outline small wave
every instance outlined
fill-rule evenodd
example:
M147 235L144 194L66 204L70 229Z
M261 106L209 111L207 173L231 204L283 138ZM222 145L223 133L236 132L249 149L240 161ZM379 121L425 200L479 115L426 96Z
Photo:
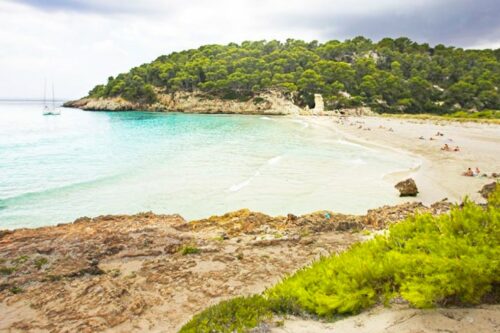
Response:
M281 155L277 155L279 156L276 156L272 158L267 161L267 164L272 165L276 164L281 160L283 156Z
M260 175L260 171L258 169L251 177L244 181L233 185L226 191L231 192L237 192L243 188L249 185L252 180Z
M352 146L357 147L363 147L363 148L365 147L359 144L348 141L341 139L339 139L338 138L337 143L344 145Z
M265 116L261 116L263 117L260 117L260 119L265 120L273 120L270 118Z
M234 185L230 187L228 191L231 192L236 192L249 185L250 181L250 179L248 179L240 183Z
M106 176L91 180L79 182L71 183L64 185L43 189L38 191L28 192L13 196L2 199L0 205L4 206L8 204L17 203L25 201L46 198L56 195L61 196L67 195L73 191L77 190L86 189L91 189L96 186L101 184L105 184L109 182L112 182L121 177L123 175L117 174L118 175Z

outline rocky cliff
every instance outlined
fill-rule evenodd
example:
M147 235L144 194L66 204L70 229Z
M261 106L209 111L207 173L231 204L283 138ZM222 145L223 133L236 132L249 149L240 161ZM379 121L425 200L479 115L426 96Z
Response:
M153 104L145 104L130 102L120 97L110 98L83 98L79 100L67 102L63 106L80 108L84 110L105 111L142 110L151 111L172 111L188 113L211 113L247 114L288 115L295 115L300 113L301 108L294 104L291 98L278 91L268 91L258 94L252 98L246 101L227 99L223 99L195 91L193 92L157 93L157 101Z

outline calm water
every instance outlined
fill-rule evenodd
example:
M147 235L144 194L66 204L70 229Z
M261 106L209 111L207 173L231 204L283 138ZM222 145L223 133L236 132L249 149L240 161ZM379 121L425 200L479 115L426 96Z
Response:
M297 119L255 116L165 114L141 112L86 112L75 109L63 109L61 116L42 116L41 104L32 102L0 102L0 228L32 227L71 221L78 217L115 213L133 213L151 210L158 213L179 213L188 219L204 217L246 207L271 214L304 213L322 209L354 213L361 213L370 208L399 201L392 184L385 182L382 178L384 174L414 166L417 161L391 153L378 151L345 141L330 130L315 127Z

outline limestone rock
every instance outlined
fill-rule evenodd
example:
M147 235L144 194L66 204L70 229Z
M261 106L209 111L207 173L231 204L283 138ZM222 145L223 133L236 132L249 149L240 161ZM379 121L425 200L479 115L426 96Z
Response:
M497 185L497 183L496 182L492 182L492 183L484 185L482 189L478 192L482 195L483 198L488 199L489 195L494 191Z
M418 194L418 190L415 181L411 178L410 178L396 184L395 187L400 192L400 196L402 197L409 196L415 196Z
M269 90L260 93L246 101L221 99L199 91L188 92L182 91L171 93L157 91L157 102L153 104L145 104L130 102L120 97L108 98L83 98L79 100L66 102L64 107L73 107L93 111L115 111L134 110L157 111L171 111L189 113L203 113L214 114L218 113L239 114L294 115L298 115L301 109L293 103L292 97L278 90Z
M323 113L324 109L324 102L323 98L321 94L314 94L314 99L315 105L314 109L312 109L313 114L314 114L318 115Z

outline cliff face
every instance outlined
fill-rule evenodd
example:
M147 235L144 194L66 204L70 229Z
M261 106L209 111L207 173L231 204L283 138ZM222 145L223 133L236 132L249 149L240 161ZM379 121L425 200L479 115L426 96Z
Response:
M110 98L85 98L78 100L65 103L64 106L80 108L84 110L105 111L141 110L152 111L172 111L190 113L218 113L241 114L293 115L299 114L301 110L291 99L280 92L276 91L266 91L246 101L220 99L200 92L177 92L169 94L161 93L157 93L157 102L153 104L143 104L130 102L120 97Z

